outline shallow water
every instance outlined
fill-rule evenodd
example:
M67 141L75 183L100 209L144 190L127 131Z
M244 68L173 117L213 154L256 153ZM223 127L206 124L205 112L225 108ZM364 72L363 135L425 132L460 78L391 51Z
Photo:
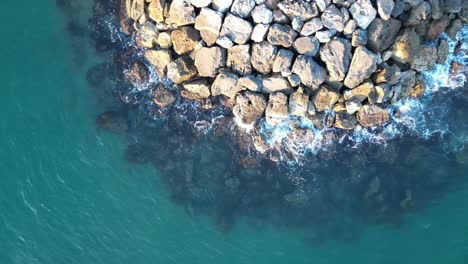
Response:
M267 225L257 229L250 219L241 218L228 234L218 231L211 217L200 215L190 216L182 207L171 202L168 188L156 177L153 166L135 166L124 161L123 154L128 143L125 137L110 134L96 128L95 119L97 114L108 109L108 102L98 101L95 89L86 83L87 68L96 63L91 47L82 37L72 37L64 31L64 23L71 18L58 11L53 1L27 3L6 1L0 4L5 11L1 18L4 26L0 50L3 99L0 108L0 228L0 263L236 263L436 263L463 264L468 260L468 187L465 181L458 181L436 198L429 199L423 209L405 215L404 221L388 225L370 225L341 216L335 220L341 228L330 231L339 239L327 239L330 235L316 236L316 231ZM424 168L407 168L417 173L428 173Z

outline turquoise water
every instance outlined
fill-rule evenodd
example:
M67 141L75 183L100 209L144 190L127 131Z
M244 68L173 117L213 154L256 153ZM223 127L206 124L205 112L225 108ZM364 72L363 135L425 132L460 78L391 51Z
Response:
M330 240L319 243L308 243L308 234L302 230L269 227L258 230L240 222L229 234L220 233L209 218L188 216L184 209L171 203L165 188L158 180L152 167L134 166L125 163L122 158L126 143L124 138L98 130L95 125L96 114L103 110L101 103L96 101L93 89L85 83L86 65L93 63L93 56L84 43L69 38L63 30L64 17L58 12L53 1L32 2L4 1L0 5L4 12L1 17L3 28L0 57L0 71L3 100L0 106L0 263L143 263L403 263L432 263L463 264L468 262L468 186L459 186L449 194L433 202L430 207L413 215L408 215L404 225L398 228L391 226L363 226L357 238L347 242Z

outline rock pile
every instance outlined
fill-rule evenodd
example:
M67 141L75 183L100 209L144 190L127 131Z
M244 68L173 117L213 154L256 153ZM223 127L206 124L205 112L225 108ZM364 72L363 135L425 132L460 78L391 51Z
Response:
M218 0L121 0L121 14L120 19L123 31L128 34L134 34L136 42L143 50L145 60L161 78L167 78L175 84L180 84L180 96L188 100L209 100L219 96L242 125L251 126L263 117L269 126L277 125L291 116L309 118L315 123L325 121L326 126L349 130L359 125L366 127L382 125L391 119L387 109L390 104L402 99L421 96L425 86L419 78L419 72L430 69L434 64L444 62L448 52L447 41L439 38L444 31L451 37L467 22L467 7L459 0ZM158 107L169 107L175 100L174 95L158 85L154 97L163 96L153 100ZM129 74L131 82L141 84L140 74ZM323 119L325 113L331 116Z

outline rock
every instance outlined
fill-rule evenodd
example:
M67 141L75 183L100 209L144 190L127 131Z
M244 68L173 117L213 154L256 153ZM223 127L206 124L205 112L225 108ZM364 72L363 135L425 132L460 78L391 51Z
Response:
M443 13L443 11L441 5L443 5L442 0L428 0L429 4L430 3L432 11L432 19L436 20L442 17Z
M336 31L332 30L327 30L325 31L319 31L315 33L315 36L320 43L325 43L329 42L334 35L335 35Z
M380 104L386 102L391 98L392 94L392 92L389 84L385 83L383 83L378 85L374 86L371 92L368 97L370 105L371 104Z
M412 61L414 57L417 53L420 47L420 38L418 34L412 28L408 28L403 30L397 38L393 46L393 53L392 58L397 61L402 63L406 63Z
M355 31L357 27L357 23L353 20L349 20L346 24L343 31L343 34L348 35L352 34Z
M157 41L158 36L159 32L154 24L148 21L147 21L142 25L141 25L137 31L137 33L135 39L137 44L142 47L147 48L152 48Z
M212 47L210 48L204 47L197 51L195 58L195 65L198 70L200 76L207 77L214 77L220 70L225 65L226 59L226 55L225 50L219 47Z
M179 84L190 79L196 75L197 74L197 70L192 59L188 56L183 56L178 59L168 64L167 69L167 77L172 81L177 84Z
M126 116L121 112L113 111L109 111L101 114L96 118L96 122L100 128L113 133L121 134L129 130L129 125Z
M443 64L446 62L449 52L449 45L446 39L441 39L437 50L437 63L439 64Z
M241 18L235 16L230 13L228 13L226 17L222 26L220 36L226 36L234 42L238 44L245 44L250 38L252 30L252 25L247 21Z
M360 84L366 79L370 77L373 72L377 69L378 56L370 51L364 47L357 47L354 52L350 67L347 75L344 82L345 86L352 89L356 87Z
M216 44L223 48L227 49L231 48L234 44L228 37L224 36L217 38Z
M416 7L421 4L424 0L401 0L408 5L409 5L406 9L407 12L408 10L408 9Z
M199 8L206 7L212 3L212 0L190 0L190 3L194 6Z
M170 34L167 32L160 32L160 33L157 39L157 44L163 49L169 49L171 46L172 48L172 42Z
M231 68L234 72L240 75L247 75L251 73L252 71L251 59L250 52L250 45L246 44L247 45L238 45L231 47L228 51L227 61L226 66Z
M449 17L447 16L442 16L440 19L431 21L428 27L425 37L430 40L435 40L439 38L440 36L446 29L449 25L451 21Z
M276 23L285 24L283 23L288 23L288 18L281 10L277 9L273 10L273 21Z
M335 103L339 100L340 96L338 93L332 90L327 87L321 87L318 91L314 98L312 100L315 107L316 111L321 112L331 109Z
M267 106L265 112L265 119L267 124L271 126L275 126L279 124L285 120L289 118L288 107L287 102L288 98L286 95L280 92L276 92L278 93L274 93L270 94Z
M280 49L276 55L276 57L273 64L272 71L276 73L286 71L284 70L289 70L291 67L294 54L292 51L285 49Z
M409 97L413 94L414 87L416 84L416 80L415 71L411 70L406 71L402 72L401 73L400 83L401 87L399 92L395 94L397 96L392 100L398 100L405 99Z
M377 12L373 7L370 1L368 0L358 0L352 4L349 10L357 24L363 29L367 29L367 28L374 19L376 16Z
M418 25L422 23L425 20L431 19L430 18L432 14L431 11L431 6L428 2L424 1L416 7L412 9L407 20L405 21L405 25L410 26Z
M129 3L127 3L127 16L131 18L135 21L139 21L138 20L144 13L145 0L134 0L132 1L125 1Z
M139 86L144 84L148 82L149 78L149 74L148 70L143 63L136 61L131 65L130 69L124 71L126 79L130 82L135 86Z
M292 87L296 87L300 85L301 83L300 77L296 74L292 74L287 77L289 82Z
M251 39L255 42L260 42L264 41L267 34L270 26L268 25L261 24L257 24L253 29L251 36Z
M357 112L356 116L358 121L362 126L367 127L378 126L383 124L389 121L390 118L388 112L384 109L374 105L365 105Z
M351 46L348 40L341 38L336 38L330 42L325 44L322 48L320 52L320 56L321 60L325 63L330 77L329 80L332 81L341 81L345 79L349 66L351 59Z
M308 109L309 95L304 93L304 88L300 87L290 95L289 100L289 114L293 116L298 116L303 117L305 116Z
M457 35L457 34L463 26L463 24L461 20L459 19L455 19L454 21L453 19L446 31L446 34L453 40L455 40Z
M335 30L339 32L343 32L344 26L342 15L340 11L336 6L332 4L326 8L321 17L321 20L323 24L323 26L329 29Z
M301 0L283 0L285 1L281 1L278 5L278 8L287 16L292 20L294 17L298 17L301 21L307 21L319 15L318 9L316 5L312 5L309 3L305 1Z
M262 42L253 44L252 49L252 65L260 74L266 75L270 73L272 69L273 63L277 52L277 48L268 42L264 41Z
M377 9L380 17L384 20L386 20L390 19L394 6L395 5L393 0L377 0Z
M192 100L202 100L210 97L211 95L210 88L206 79L199 79L189 82L187 82L183 84L183 88L181 92L181 96L187 99Z
M246 75L248 76L244 76L238 79L237 85L243 89L241 90L245 90L247 89L254 92L261 92L262 88L262 80L259 79L252 75Z
M306 22L305 22L300 33L303 36L309 36L320 30L324 27L322 22L320 18L314 18L310 20Z
M233 0L212 0L212 5L213 9L221 13L226 13L230 8L232 6Z
M358 29L354 31L352 35L351 44L353 47L366 46L368 41L367 31L360 29Z
M402 0L394 0L394 7L391 15L396 18L400 16L405 10L409 6ZM436 0L434 1L438 1L440 0Z
M253 0L234 0L234 1L231 7L230 12L235 15L239 17L244 18L248 17L250 14L250 13L255 6L255 1Z
M236 74L226 70L220 73L215 79L212 85L211 90L211 94L214 96L224 95L232 99L234 99L237 93L241 91L243 89L237 85L238 76Z
M269 42L273 45L280 45L287 48L287 47L291 47L294 41L297 36L297 34L290 26L278 24L275 24L270 27L267 37L268 42Z
M318 41L315 37L309 36L311 37L301 37L296 39L293 45L295 49L299 54L306 55L315 56L319 50L320 45Z
M262 117L266 108L267 103L264 95L256 93L250 91L246 91L237 95L236 100L236 104L233 109L233 114L238 122L245 126L250 126L254 124L258 119Z
M218 38L222 23L222 14L208 8L202 8L200 12L195 21L195 28L199 31L202 38L206 43L210 46L214 44Z
M251 14L252 18L256 24L270 24L273 20L273 12L269 9L263 4L258 6L257 6L253 9Z
M173 24L174 24L178 27L186 25L194 24L195 22L195 16L196 18L194 7L186 0L173 0L170 5L169 11L168 11L166 19L166 23Z
M411 63L411 68L416 70L419 71L424 71L432 69L434 65L437 61L437 49L435 46L427 45L421 45L420 47L417 55Z
M283 77L279 74L273 74L273 75L266 77L264 77L262 84L263 85L262 92L265 93L277 93L275 92L289 93L292 91L291 87L288 81Z
M344 98L347 102L348 101L362 102L367 99L373 88L373 84L369 81L364 83L353 89L348 90L344 91Z
M165 19L164 14L164 10L166 2L165 0L152 0L148 5L147 10L149 18L156 22L164 22Z
M395 66L386 66L379 72L375 74L374 78L374 82L377 83L384 83L395 84L399 82L400 78L400 70L397 66L393 65Z
M347 113L347 112L342 111L340 112L336 112L335 118L333 126L339 129L347 130L351 130L356 128L358 124L358 123L356 119L353 115Z
M171 54L168 50L146 50L144 56L145 58L152 67L159 77L161 78L165 77L166 69L168 64L172 61Z
M184 26L172 31L171 36L174 51L178 54L181 55L188 53L194 50L195 48L198 44L200 40L200 36L199 32L192 27L186 26Z
M300 77L302 83L306 86L311 88L315 88L324 82L327 78L327 73L325 69L314 61L312 57L304 55L299 55L296 60L293 66L292 72L296 74Z
M443 3L443 9L447 14L458 13L461 11L462 7L462 0L444 0ZM464 0L463 3L463 7L465 7L468 5Z
M378 18L376 18L369 26L367 30L367 36L368 40L367 44L370 50L374 52L381 52L389 48L394 42L396 38L401 27L401 22L396 19L390 18L386 21Z
M296 17L292 20L291 24L292 28L297 32L300 32L304 24L304 22L303 22L297 17Z
M345 101L346 112L351 115L352 114L353 114L362 108L362 103L360 101L356 100Z
M162 108L166 108L174 103L176 99L176 97L173 92L164 87L164 85L158 85L158 86L153 92L152 100L154 104Z

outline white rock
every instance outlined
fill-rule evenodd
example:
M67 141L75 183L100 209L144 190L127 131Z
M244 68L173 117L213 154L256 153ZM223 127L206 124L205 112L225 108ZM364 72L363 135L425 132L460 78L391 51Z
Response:
M368 0L358 0L352 4L349 10L357 24L363 29L366 29L375 18L377 13L377 12L373 7L370 1Z
M256 6L252 11L251 15L253 19L256 24L270 24L273 20L273 12L264 5L258 5L260 6Z
M212 0L190 0L190 3L194 6L199 7L197 8L206 7L212 3Z
M234 1L231 7L230 12L242 18L245 18L249 16L251 14L250 13L255 6L255 1L253 0L234 0Z
M254 28L251 35L251 39L255 42L260 42L264 41L268 32L269 27L270 27L269 25L261 24L257 24Z
M233 2L233 0L212 0L212 5L213 9L217 11L222 13L226 13L230 8Z
M252 25L247 21L232 14L228 13L226 17L222 26L220 36L226 36L234 42L238 44L245 44L250 38L252 30Z

